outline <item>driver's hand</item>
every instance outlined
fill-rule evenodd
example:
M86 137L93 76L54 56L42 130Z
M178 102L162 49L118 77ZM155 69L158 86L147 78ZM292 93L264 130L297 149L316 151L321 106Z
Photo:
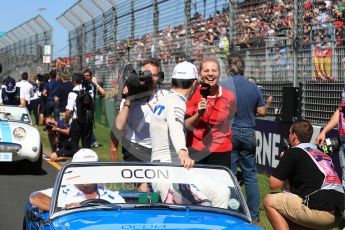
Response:
M187 169L189 169L193 167L195 162L190 158L187 151L183 149L181 149L178 154L178 156L180 160L182 165Z
M70 203L65 205L65 209L67 209L80 206L80 202L73 202L75 203Z

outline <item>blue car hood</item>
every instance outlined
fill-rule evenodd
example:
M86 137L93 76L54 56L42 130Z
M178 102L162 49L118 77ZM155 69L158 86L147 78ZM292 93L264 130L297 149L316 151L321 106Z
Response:
M78 212L58 217L52 221L49 229L93 229L97 230L112 229L194 229L192 230L203 229L217 230L226 229L238 229L242 230L251 229L261 229L239 218L227 215L215 213L196 211L188 211L154 210L114 210L110 211L100 210L95 211Z

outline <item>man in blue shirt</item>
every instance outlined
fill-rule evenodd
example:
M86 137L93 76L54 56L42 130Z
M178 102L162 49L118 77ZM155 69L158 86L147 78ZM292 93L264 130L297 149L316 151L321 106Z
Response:
M252 219L255 223L259 221L259 208L260 198L256 172L256 159L255 116L263 116L266 114L266 110L273 98L270 96L266 104L264 103L261 92L257 85L247 80L244 76L245 63L242 57L238 55L228 57L229 72L231 76L226 79L221 85L228 89L233 91L236 95L237 112L232 123L232 138L233 150L231 154L231 170L236 176L237 172L237 166L240 165L241 171L243 176L243 180L246 190L247 203L249 208Z
M54 113L54 118L55 120L59 120L59 100L60 100L58 96L59 96L60 87L61 83L56 80L56 72L57 71L53 70L49 73L50 77L50 80L46 83L46 87L44 93L47 97L47 100L45 110L45 117L49 117L52 112Z

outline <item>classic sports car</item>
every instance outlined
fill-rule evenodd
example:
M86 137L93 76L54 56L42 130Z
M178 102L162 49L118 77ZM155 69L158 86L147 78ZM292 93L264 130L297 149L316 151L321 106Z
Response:
M130 162L86 162L82 163L68 163L60 171L56 180L51 199L50 212L43 212L37 207L27 203L24 216L23 229L169 229L239 229L243 230L260 228L251 224L251 218L241 190L235 178L228 169L223 167L199 165L189 170L177 165L157 163L149 164ZM140 185L146 185L146 191L137 191ZM84 189L93 185L95 190ZM90 196L93 190L95 198Z
M0 106L0 160L1 164L10 162L17 163L21 163L26 166L32 170L38 169L37 170L41 169L42 163L42 153L41 140L40 135L37 129L32 125L32 121L28 111L26 108L15 106Z

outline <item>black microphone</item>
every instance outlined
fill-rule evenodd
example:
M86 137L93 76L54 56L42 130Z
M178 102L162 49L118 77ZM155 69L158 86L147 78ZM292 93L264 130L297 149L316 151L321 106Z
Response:
M200 89L200 93L203 97L203 98L207 99L207 96L209 96L211 92L211 88L210 84L206 83L201 83ZM200 109L202 110L198 111L199 115L203 116L202 115L204 114L206 109Z

